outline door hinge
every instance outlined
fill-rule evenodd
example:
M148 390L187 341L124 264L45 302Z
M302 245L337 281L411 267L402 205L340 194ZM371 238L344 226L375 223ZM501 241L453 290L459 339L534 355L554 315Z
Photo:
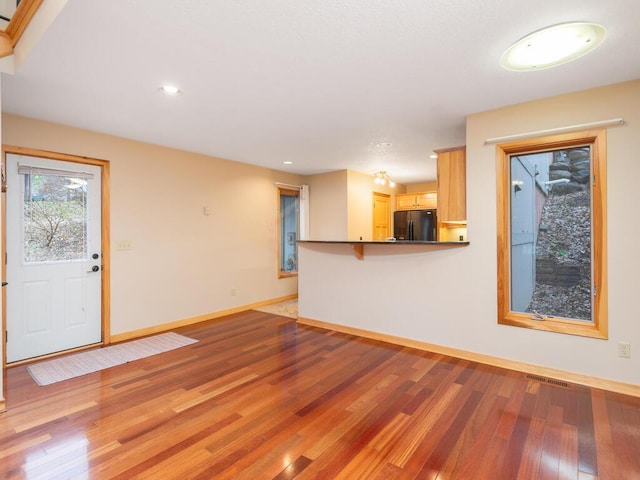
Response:
M592 176L592 185L595 186L596 184L596 178L595 174L593 175Z

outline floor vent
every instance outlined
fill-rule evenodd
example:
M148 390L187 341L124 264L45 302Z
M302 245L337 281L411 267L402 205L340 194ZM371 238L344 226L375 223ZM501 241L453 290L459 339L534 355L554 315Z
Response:
M539 376L531 374L528 374L527 377L528 379L551 385L558 386L564 388L570 388L569 384L566 382L549 378Z

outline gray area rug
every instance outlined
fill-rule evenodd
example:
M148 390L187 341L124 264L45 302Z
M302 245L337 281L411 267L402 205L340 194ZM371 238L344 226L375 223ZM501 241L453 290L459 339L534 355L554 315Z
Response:
M34 364L28 366L27 370L38 385L43 386L91 373L111 367L127 363L132 361L172 350L197 342L197 340L171 332L169 332L98 349L86 351Z

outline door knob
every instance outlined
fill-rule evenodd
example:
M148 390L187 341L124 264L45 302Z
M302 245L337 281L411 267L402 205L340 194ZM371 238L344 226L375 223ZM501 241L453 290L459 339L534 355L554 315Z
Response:
M100 267L96 265L93 265L91 269L91 270L87 272L89 273L94 272L96 272L100 270Z

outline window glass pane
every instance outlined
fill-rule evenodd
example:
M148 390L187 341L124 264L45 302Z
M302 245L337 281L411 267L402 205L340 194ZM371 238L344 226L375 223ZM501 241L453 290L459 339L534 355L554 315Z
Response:
M511 311L531 313L534 319L559 317L577 320L592 321L592 262L591 155L589 146L510 157L511 293Z
M298 196L281 193L280 196L280 271L288 273L297 271L297 250L298 228Z
M86 195L87 181L83 179L56 175L26 174L24 178L23 230L24 234L24 261L28 263L38 262L79 260L87 258L87 243L86 239L87 219L87 199Z

